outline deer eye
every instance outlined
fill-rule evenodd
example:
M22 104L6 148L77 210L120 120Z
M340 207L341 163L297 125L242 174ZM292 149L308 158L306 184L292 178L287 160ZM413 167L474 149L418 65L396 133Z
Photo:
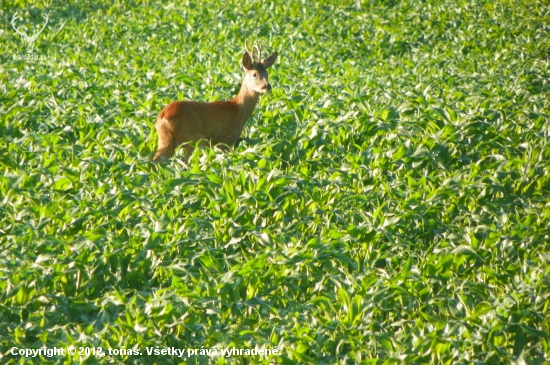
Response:
M253 72L255 73L252 73L252 76L255 78L257 78L257 73Z

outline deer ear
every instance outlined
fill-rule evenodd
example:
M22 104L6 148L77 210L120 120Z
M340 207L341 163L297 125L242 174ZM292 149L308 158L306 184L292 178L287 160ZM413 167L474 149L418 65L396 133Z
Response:
M245 52L242 60L242 64L244 69L246 70L250 70L252 67L253 61L250 54L247 52Z
M272 54L263 61L263 64L265 68L269 68L270 67L274 64L279 53L275 52Z

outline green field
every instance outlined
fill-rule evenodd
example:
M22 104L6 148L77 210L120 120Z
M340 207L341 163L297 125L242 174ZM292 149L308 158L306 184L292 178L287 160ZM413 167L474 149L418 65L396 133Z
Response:
M0 358L2 364L543 364L550 362L550 5L549 1L409 0L278 1L40 1L4 0L0 5ZM262 43L265 54L280 52L276 65L270 69L271 94L263 95L236 148L226 154L215 148L198 148L186 166L182 151L154 172L151 161L157 146L154 119L169 101L187 99L209 101L232 98L238 91L243 73L241 63L244 41ZM17 11L16 28L30 35L50 19L29 53L23 35L16 33L11 21ZM52 356L43 349L63 349Z

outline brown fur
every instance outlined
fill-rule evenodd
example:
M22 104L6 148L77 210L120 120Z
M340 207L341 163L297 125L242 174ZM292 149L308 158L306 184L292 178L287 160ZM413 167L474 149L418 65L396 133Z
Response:
M245 74L241 88L237 96L227 101L206 102L186 101L174 101L167 105L157 118L156 127L158 134L158 149L154 157L154 161L159 161L173 156L176 148L184 143L201 141L205 141L212 146L222 144L233 147L240 136L246 122L250 117L261 94L269 91L271 87L268 81L267 68L273 65L277 57L277 52L262 61L254 61L252 54L247 51L244 55L242 61ZM184 146L186 153L186 161L194 149L189 143Z

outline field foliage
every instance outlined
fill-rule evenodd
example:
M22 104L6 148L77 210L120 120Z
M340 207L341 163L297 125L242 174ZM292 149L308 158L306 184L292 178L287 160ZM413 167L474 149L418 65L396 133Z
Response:
M550 360L550 66L550 6L547 1L369 0L264 2L260 1L37 1L7 0L0 4L0 360L4 364L42 363L214 364L542 364ZM218 100L232 97L241 85L243 41L262 43L265 52L281 53L269 76L274 91L262 98L237 147L227 154L212 148L198 148L186 166L181 152L155 172L150 167L156 144L154 121L161 108L173 99ZM12 349L70 347L139 350L142 355L73 355L28 358L12 353ZM277 349L276 356L147 355L146 348L171 349ZM43 23L46 12L51 20L28 54L24 40L10 25L15 11L29 35Z

